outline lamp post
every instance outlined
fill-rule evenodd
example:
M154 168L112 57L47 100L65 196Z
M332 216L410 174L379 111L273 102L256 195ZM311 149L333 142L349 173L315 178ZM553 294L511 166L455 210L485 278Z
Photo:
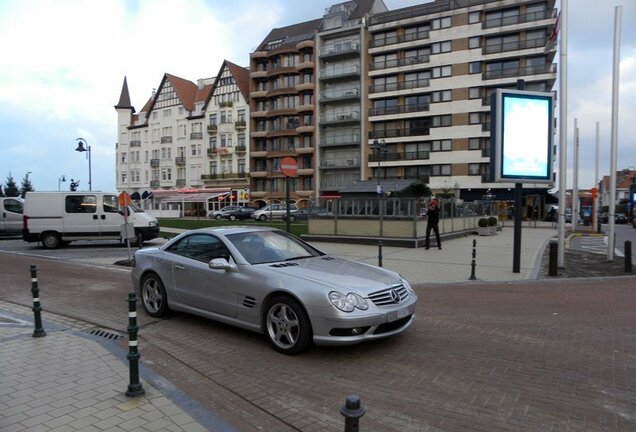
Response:
M88 180L89 187L89 191L92 191L92 184L91 161L91 148L88 144L85 139L81 138L77 138L76 141L79 141L78 146L75 150L79 152L88 152L87 156L89 163L89 182Z
M61 182L65 182L66 180L65 175L62 175L62 176L58 178L58 191L61 191Z
M386 145L384 140L379 141L375 139L371 147L374 151L375 157L378 162L377 175L377 183L376 190L378 198L378 212L380 220L379 233L381 238L383 235L383 204L382 199L384 195L384 191L380 183L381 156L380 158L381 152L386 152Z

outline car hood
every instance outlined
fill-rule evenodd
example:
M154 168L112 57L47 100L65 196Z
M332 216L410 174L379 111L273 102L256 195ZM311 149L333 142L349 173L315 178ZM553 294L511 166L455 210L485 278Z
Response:
M304 280L327 289L341 289L347 291L354 291L361 295L365 295L392 286L403 283L398 274L389 270L366 264L329 256L322 256L310 258L262 265L270 272L282 277L286 276Z

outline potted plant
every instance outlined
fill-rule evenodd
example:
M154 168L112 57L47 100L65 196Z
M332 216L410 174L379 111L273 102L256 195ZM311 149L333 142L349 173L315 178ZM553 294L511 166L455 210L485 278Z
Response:
M480 236L484 236L491 235L489 228L488 222L488 218L480 218L478 221L478 233Z
M492 216L491 215L488 219L488 228L490 232L491 235L496 235L498 220L496 217Z

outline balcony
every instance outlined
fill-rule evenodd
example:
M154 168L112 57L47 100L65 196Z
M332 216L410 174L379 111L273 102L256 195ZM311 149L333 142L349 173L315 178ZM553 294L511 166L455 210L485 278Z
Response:
M139 140L131 140L130 143L130 147L140 147L141 145L141 141Z
M430 110L430 104L407 104L409 105L388 106L386 107L370 108L368 112L368 116L394 115L398 114L411 113L416 113Z
M359 145L361 142L360 135L356 134L340 134L342 135L324 136L322 137L320 143L321 146L336 146Z
M320 72L320 79L324 81L329 80L334 80L343 78L358 77L360 76L360 67L357 65L345 65L347 66L334 67L322 69Z
M333 113L327 114L321 117L320 121L321 125L337 124L346 123L355 123L359 122L360 118L360 113L357 111L350 111L352 112L340 113Z
M190 135L190 139L193 140L198 140L203 139L203 135L202 132L192 132Z
M482 49L482 53L483 55L519 50L537 48L544 48L547 42L547 38L543 37L542 38L538 38L521 41L514 41L505 43L485 45Z
M320 58L329 58L344 57L349 56L353 54L359 54L360 50L360 45L355 42L350 42L346 43L340 43L333 45L324 47L320 49Z
M186 157L184 156L179 156L175 158L175 163L177 166L181 166L186 165Z
M302 134L313 133L315 130L315 126L311 124L306 124L308 125L302 125L295 129L298 134Z
M368 161L371 162L409 161L418 160L430 160L430 152L426 151L417 151L413 152L391 153L383 153L379 159L376 153L373 153L368 156Z
M247 177L246 173L244 172L237 173L231 172L227 172L220 174L216 173L212 174L205 174L201 175L201 179L204 180L210 180L233 179L243 179Z
M349 89L345 89L328 91L321 93L320 98L320 102L328 102L344 100L359 99L360 92L359 88L351 88Z
M238 153L245 153L247 151L247 147L244 145L237 145L235 148L235 152Z
M224 107L232 107L233 105L233 101L223 101L225 102L220 102L219 106L223 108Z
M373 93L390 92L394 91L414 89L419 88L426 88L430 86L430 79L420 79L418 80L413 80L382 84L369 87L369 93Z
M250 93L250 97L253 98L265 98L267 95L267 90L263 89L258 89L260 90L255 90Z
M516 25L524 23L537 21L552 18L554 15L554 11L550 10L544 10L546 11L535 12L523 15L516 15L501 17L493 18L482 22L482 28L487 29L497 27L502 27L512 25Z
M375 62L368 65L370 71L386 69L398 67L402 67L414 65L430 63L430 56L426 55L425 56L415 57L410 57L402 59L398 59Z
M186 186L186 179L176 179L176 187L182 187Z
M235 129L240 130L244 130L246 127L246 121L244 120L239 120L235 121Z
M313 145L309 146L297 147L295 149L296 153L300 155L305 154L313 154L315 149L314 149Z
M295 48L299 50L307 48L313 48L315 44L313 39L309 39L307 40L301 41L296 44Z
M150 183L150 187L152 188L156 188L160 187L160 181L158 180L151 180Z
M251 79L255 79L266 78L268 74L268 71L266 70L258 70L254 71L251 71L250 73L250 77Z
M350 168L360 168L360 160L356 157L350 157L352 158L340 159L328 159L321 162L320 168L323 169Z
M430 134L430 128L426 127L422 127L418 128L410 128L390 129L373 131L369 131L368 138L372 139L397 138L402 137L421 136L425 136Z
M295 88L296 91L300 92L308 90L314 90L315 86L316 85L312 82L304 82L296 85Z
M258 130L250 132L250 136L253 138L262 138L267 137L268 133L268 131L266 130Z
M268 56L268 51L256 51L250 54L251 58L267 58Z
M484 80L507 78L515 77L516 78L524 76L546 74L552 74L556 73L556 64L546 64L544 65L538 65L521 68L511 68L487 71L482 74Z
M314 175L315 173L315 169L313 168L300 168L297 170L297 174L300 176L307 176Z
M162 136L160 140L161 144L172 143L173 141L173 140L172 136Z
M209 134L213 134L217 133L218 129L218 125L216 124L211 124L207 126L207 130Z
M151 168L158 168L160 165L160 160L158 159L152 159L151 158L150 163Z
M410 41L429 39L429 31L421 31L417 33L412 33L396 36L389 37L373 40L369 44L369 48L373 48L396 44L406 42L412 42Z
M267 177L268 175L268 171L264 170L257 170L259 169L250 172L250 177L255 178L260 178Z
M305 69L314 69L315 65L315 62L311 61L307 61L298 63L295 65L296 69L296 70L301 71Z

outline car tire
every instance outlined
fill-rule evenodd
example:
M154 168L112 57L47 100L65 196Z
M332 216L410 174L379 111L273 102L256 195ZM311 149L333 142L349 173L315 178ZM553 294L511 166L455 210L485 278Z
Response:
M265 221L267 220L267 216L263 214L264 215L260 215L258 219L261 221Z
M290 215L289 219L290 223L294 223L296 221L296 217L292 215Z
M307 349L312 340L312 330L310 321L304 309L298 301L286 296L277 296L270 300L266 309L265 318L265 333L270 343L275 350L282 353L291 355L299 353Z
M153 273L150 273L142 279L140 288L142 304L146 312L153 317L160 317L166 315L168 311L167 298L166 292L163 284L159 276Z
M137 232L136 234L135 232L135 238L130 240L130 245L134 247L139 247L140 249L143 245L143 235L141 232Z
M233 221L236 220L236 216L235 215L231 215L230 214L229 219Z
M222 218L222 216L220 215L216 215L215 218L217 220L221 220Z
M47 249L56 249L62 246L62 241L58 233L53 231L43 232L41 239L42 245Z

